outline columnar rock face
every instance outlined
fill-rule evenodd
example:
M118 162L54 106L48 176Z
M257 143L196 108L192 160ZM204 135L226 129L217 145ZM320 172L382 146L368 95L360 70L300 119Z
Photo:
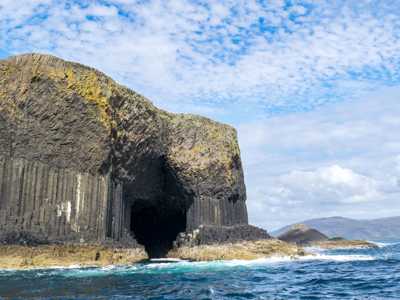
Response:
M100 239L107 235L111 236L115 233L105 231L110 227L106 217L109 211L107 194L111 183L108 176L92 175L85 173L81 174L70 169L54 168L42 163L19 158L1 158L0 160L0 226L1 230L29 231L44 233L51 239L56 239L60 237L83 237Z
M179 232L190 232L202 225L219 226L247 225L246 195L239 150L235 129L202 117L180 114L171 114L156 108L144 97L116 83L112 79L93 69L46 55L28 54L0 61L0 231L25 231L34 234L46 235L50 240L84 241L123 240L134 239L145 246L152 256L159 256L169 248Z

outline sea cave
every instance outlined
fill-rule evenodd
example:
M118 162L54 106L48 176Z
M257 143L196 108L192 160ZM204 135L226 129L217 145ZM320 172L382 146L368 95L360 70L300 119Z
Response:
M169 250L173 247L173 243L180 232L184 232L186 229L186 215L185 211L177 207L161 205L149 204L144 201L136 201L131 207L131 220L130 229L139 244L144 246L149 258L160 258L165 257Z

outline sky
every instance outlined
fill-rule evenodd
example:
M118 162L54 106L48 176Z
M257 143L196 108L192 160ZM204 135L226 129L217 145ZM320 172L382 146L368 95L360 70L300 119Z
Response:
M0 58L28 52L48 53L97 68L121 83L144 95L159 107L175 112L184 112L200 114L234 126L238 131L247 188L249 216L250 222L269 230L310 218L336 216L365 219L400 215L400 103L400 1L356 0L352 1L296 0L176 1L130 0L79 1L53 0L0 0Z

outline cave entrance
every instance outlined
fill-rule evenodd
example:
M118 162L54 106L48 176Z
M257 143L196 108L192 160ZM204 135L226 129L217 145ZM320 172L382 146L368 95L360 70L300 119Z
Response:
M178 207L170 207L164 206L159 202L155 204L145 203L148 201L135 201L131 208L131 217L130 228L138 242L144 246L149 258L160 258L165 257L169 250L173 248L173 244L179 232L184 232L186 229L186 211Z

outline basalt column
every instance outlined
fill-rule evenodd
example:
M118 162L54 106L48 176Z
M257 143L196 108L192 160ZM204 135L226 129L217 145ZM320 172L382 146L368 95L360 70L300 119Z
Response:
M68 169L58 169L39 162L1 157L0 162L0 231L4 233L21 231L28 232L35 236L49 240L58 240L91 241L104 240L107 234L106 230L108 223L112 221L112 216L107 209L110 198L109 192L118 189L110 180L109 176L92 175L78 172ZM119 199L114 198L114 203Z

